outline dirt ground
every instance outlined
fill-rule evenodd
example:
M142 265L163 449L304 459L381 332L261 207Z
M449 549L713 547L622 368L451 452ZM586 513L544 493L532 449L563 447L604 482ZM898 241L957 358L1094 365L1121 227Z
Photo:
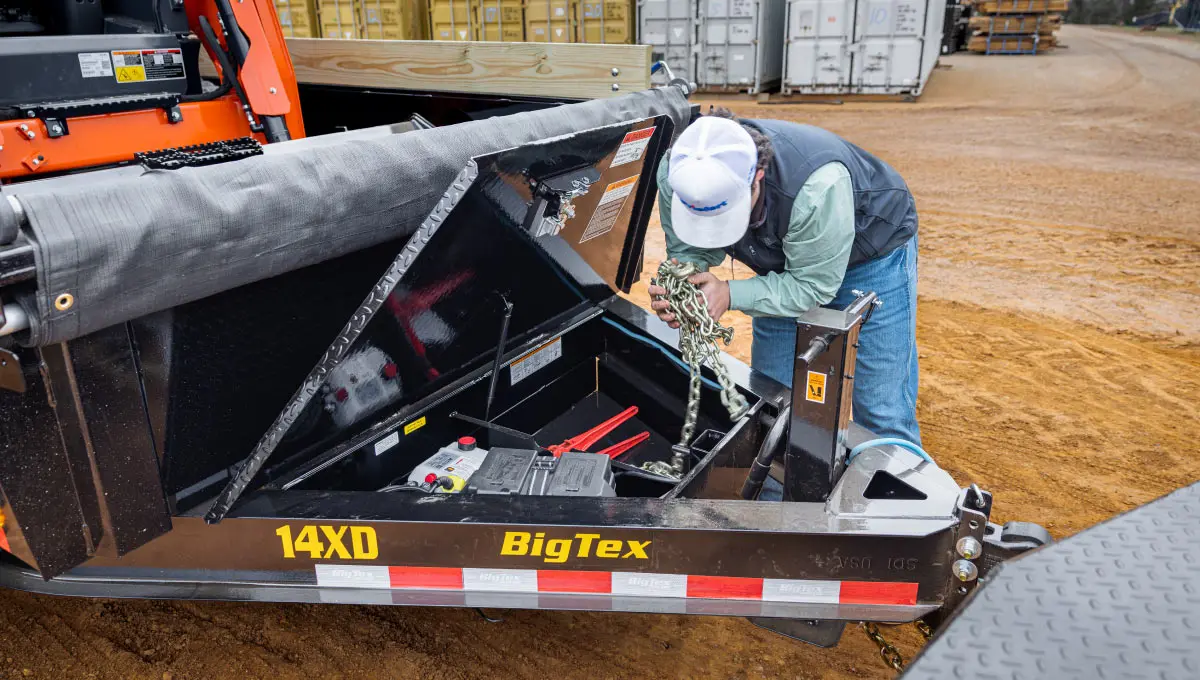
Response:
M745 115L791 119L825 126L885 158L903 173L917 197L921 217L919 338L922 375L919 412L927 449L961 483L975 482L996 493L995 518L1039 521L1061 538L1200 478L1200 132L1200 42L1068 25L1060 35L1068 48L1035 58L958 55L944 60L919 103L735 107ZM743 620L644 615L507 612L503 623L489 624L469 610L209 603L92 601L0 592L0 677L196 679L205 678L881 678L892 677L863 633L849 628L839 648L819 650L763 632ZM909 627L890 632L907 658L917 650L918 636ZM733 354L749 359L749 326L741 316ZM649 244L647 270L652 272L664 254L660 232Z

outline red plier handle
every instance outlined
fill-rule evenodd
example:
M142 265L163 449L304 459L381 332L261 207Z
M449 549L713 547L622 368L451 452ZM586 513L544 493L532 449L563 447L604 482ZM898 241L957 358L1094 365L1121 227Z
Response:
M615 416L580 434L565 440L561 443L546 448L556 457L560 457L562 453L570 451L586 451L598 441L638 413L638 406L631 406ZM614 446L620 446L622 443Z
M602 450L596 453L602 455L606 455L613 459L625 453L639 444L649 439L651 434L647 431L643 431L633 437L629 438Z

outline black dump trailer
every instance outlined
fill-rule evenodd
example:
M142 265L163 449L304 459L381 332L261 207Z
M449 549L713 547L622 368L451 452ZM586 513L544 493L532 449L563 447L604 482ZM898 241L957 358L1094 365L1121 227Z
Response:
M874 445L848 460L849 450L874 436L849 422L855 339L873 304L869 291L849 310L816 310L799 321L795 393L728 356L720 357L750 409L734 421L720 404L716 375L705 367L696 430L680 470L665 470L685 417L689 376L672 330L619 295L638 283L658 161L694 112L679 89L667 88L594 102L568 104L432 127L419 123L346 132L268 146L262 155L210 166L164 170L124 167L6 187L0 209L19 229L0 249L0 294L5 312L0 350L0 488L4 518L0 584L29 591L85 596L663 612L761 617L799 636L834 642L844 621L938 621L976 588L996 563L1048 539L988 523L992 497L902 446ZM783 485L783 502L745 501L739 492L756 458ZM585 445L575 437L615 418L616 426ZM631 439L626 451L610 458L596 452ZM544 456L561 441L576 451Z

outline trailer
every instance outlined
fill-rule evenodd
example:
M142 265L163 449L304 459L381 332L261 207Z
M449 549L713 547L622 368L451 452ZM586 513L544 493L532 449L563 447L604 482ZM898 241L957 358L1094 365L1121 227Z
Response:
M868 290L847 310L815 309L799 321L795 393L724 354L720 359L749 409L733 420L721 405L714 367L704 368L700 411L687 413L688 370L681 360L676 332L620 296L640 281L643 241L656 196L655 168L676 134L696 113L678 85L582 103L501 102L522 111L442 126L414 120L380 128L363 115L397 116L399 93L323 88L309 132L351 109L360 129L308 137L173 170L128 165L5 186L0 222L12 226L0 247L0 489L3 515L0 584L33 592L85 596L659 612L743 616L804 640L834 644L846 621L925 621L936 626L1003 560L1049 541L1049 535L990 524L991 496L904 447L880 443L849 419L857 334L877 300ZM783 503L758 502L738 492L755 465L768 468L783 487ZM694 415L697 431L676 471L666 471L683 422ZM546 452L614 418L618 425L558 457ZM594 450L632 439L637 444L596 467ZM338 95L392 106L338 107Z

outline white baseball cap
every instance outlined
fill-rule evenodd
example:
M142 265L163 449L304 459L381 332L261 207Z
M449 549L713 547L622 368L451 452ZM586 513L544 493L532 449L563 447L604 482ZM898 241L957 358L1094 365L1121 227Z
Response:
M757 149L750 135L739 123L726 118L703 116L684 130L671 150L668 179L673 195L670 215L674 232L685 243L700 248L722 248L737 242L746 232L752 207L751 190L757 166Z

